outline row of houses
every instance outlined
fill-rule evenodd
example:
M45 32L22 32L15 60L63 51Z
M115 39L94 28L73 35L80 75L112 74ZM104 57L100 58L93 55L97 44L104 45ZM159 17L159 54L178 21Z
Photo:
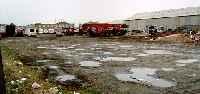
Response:
M196 31L200 31L200 7L188 7L190 8L175 9L159 11L154 12L140 13L134 15L125 21L126 24L129 25L129 31L136 31L134 30L144 31L146 30L148 26L155 26L164 28L166 30L170 30L183 29L187 31L192 31L190 30Z

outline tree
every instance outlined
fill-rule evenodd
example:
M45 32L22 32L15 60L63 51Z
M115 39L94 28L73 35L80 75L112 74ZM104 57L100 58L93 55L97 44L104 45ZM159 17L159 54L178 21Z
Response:
M9 37L13 37L15 35L15 31L16 25L14 23L10 23L12 24L6 26L6 35Z

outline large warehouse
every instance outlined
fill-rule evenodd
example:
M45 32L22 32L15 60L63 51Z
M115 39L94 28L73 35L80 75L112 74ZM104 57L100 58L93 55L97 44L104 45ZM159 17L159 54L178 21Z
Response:
M154 12L140 13L136 14L132 17L125 21L125 23L129 25L129 31L137 30L144 31L145 31L148 26L153 25L158 27L162 27L166 30L172 29L173 30L178 28L176 27L180 27L191 28L199 31L200 29L200 7L188 7L190 8L174 9L170 10L166 10Z

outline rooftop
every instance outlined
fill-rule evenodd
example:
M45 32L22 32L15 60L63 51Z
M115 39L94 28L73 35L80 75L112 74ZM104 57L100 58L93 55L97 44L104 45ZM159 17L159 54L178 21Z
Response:
M152 12L138 13L134 15L130 18L130 20L137 19L146 19L155 18L170 17L186 16L193 15L200 15L200 7L190 7L186 8L176 9L165 10Z

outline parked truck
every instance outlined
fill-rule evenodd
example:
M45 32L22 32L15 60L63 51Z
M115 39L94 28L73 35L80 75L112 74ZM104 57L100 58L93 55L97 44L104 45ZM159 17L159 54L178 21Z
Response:
M117 24L101 23L85 23L87 24L80 25L79 28L79 34L84 35L82 34L86 34L86 35L95 37L96 36L121 36L126 34L127 32L127 28L129 27L125 24Z

